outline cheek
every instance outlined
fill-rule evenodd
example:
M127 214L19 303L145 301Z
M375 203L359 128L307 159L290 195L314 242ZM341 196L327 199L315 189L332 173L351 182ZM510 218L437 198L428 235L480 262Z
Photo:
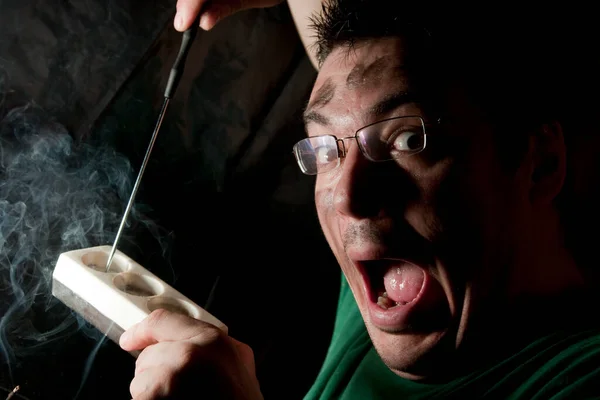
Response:
M315 204L320 224L329 242L331 243L334 223L335 210L334 209L334 191L332 186L324 183L322 178L318 176L315 188Z
M315 192L315 203L320 217L322 213L325 214L333 212L334 206L334 190L327 188L318 189L318 187Z
M470 165L460 163L453 166L439 183L433 196L436 211L443 223L455 236L477 236L480 226L483 221L482 217L487 214L488 204L488 197L493 196L488 189L487 175L484 171L484 165L474 168Z
M324 175L319 175L315 188L315 202L319 220L322 230L329 245L340 264L344 264L345 256L343 243L340 232L342 219L341 221L336 210L335 201L335 179L329 179L333 177Z
M443 248L446 255L465 264L464 267L480 268L480 263L486 263L490 255L496 256L505 252L515 230L510 226L514 219L515 203L514 198L516 189L514 180L497 168L495 158L491 155L487 158L478 156L468 157L454 164L438 187L434 196L436 214L444 233Z
M318 175L316 179L315 190L315 203L321 223L327 225L328 221L331 222L335 215L335 190L337 182L339 181L341 168L336 169L336 170L326 173Z
M449 158L439 162L432 166L426 165L422 162L405 169L407 171L417 171L410 174L410 179L415 189L413 194L407 198L407 206L403 211L403 217L420 235L434 242L444 229L445 220L448 215L456 215L456 212L452 211L455 199L461 197L457 192L456 187L452 188L451 178L453 167L453 161Z

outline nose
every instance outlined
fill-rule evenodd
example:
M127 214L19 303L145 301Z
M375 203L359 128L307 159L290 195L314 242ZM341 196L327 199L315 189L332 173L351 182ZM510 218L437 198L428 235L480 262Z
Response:
M356 219L361 219L381 217L398 213L402 214L409 203L418 199L420 193L417 183L412 179L405 163L394 160L379 162L370 161L361 152L355 140L347 140L345 144L345 157L341 158L340 175L333 190L333 202L336 212L340 215Z
M381 176L378 176L378 171L382 165L388 163L377 163L368 161L360 151L357 144L354 140L345 141L346 153L340 164L341 171L340 176L335 186L333 195L334 205L337 213L345 216L359 219L373 217L377 215L381 209L382 196L380 196L381 189Z

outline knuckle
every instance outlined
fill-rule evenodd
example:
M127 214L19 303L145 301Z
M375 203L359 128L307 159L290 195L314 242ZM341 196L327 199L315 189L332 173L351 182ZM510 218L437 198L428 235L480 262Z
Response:
M148 358L149 348L147 348L140 352L135 362L135 373L138 374L142 372L147 368L148 362Z
M139 378L135 377L131 382L129 386L130 393L133 398L137 398L143 393L145 389L142 385Z
M178 375L172 370L165 370L163 375L160 381L160 389L159 391L162 396L171 396L175 394L177 388L178 382Z
M139 359L141 358L139 357L138 357L135 362L135 373L139 373L142 372L143 368L143 361Z
M162 368L156 375L144 393L144 395L148 395L148 397L152 399L156 399L171 398L172 395L174 395L177 388L177 376L176 371L170 368Z
M180 347L178 358L181 369L192 364L196 361L197 357L197 350L195 345L187 343Z
M202 330L197 336L201 341L202 343L209 344L219 345L224 343L226 335L222 331L215 327L211 325L206 325Z
M147 352L145 348L143 351L142 350L136 359L135 362L136 369L142 366L146 357Z
M244 349L247 355L253 359L255 358L254 350L249 346L245 346Z

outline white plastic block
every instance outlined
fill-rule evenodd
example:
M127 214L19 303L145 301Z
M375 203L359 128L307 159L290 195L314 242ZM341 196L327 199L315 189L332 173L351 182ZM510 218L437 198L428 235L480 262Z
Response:
M104 316L118 326L117 331L122 332L147 317L153 310L161 308L181 313L211 324L227 333L227 327L212 315L123 253L116 250L109 272L106 272L106 265L111 249L109 245L64 252L60 255L53 273L53 295L93 323ZM83 315L99 312L102 316ZM67 297L78 297L76 302ZM96 324L101 331L108 327L100 327Z

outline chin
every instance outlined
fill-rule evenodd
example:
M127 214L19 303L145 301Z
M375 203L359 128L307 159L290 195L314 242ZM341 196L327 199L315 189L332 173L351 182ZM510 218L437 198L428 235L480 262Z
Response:
M446 360L449 356L450 346L446 346L444 342L455 342L447 338L447 331L424 333L391 333L382 331L377 328L367 325L367 329L376 350L382 360L391 371L403 378L413 380L422 380L435 377L445 370Z
M442 285L431 272L432 269L423 263L418 264L414 261L388 259L371 262L353 262L349 269L347 276L368 332L376 350L384 362L393 372L402 377L413 380L420 380L437 375L447 364L456 348L456 337L452 328L454 319L451 311L450 300ZM382 299L381 293L389 292L390 282L383 283L390 270L412 271L403 275L418 276L413 281L415 289L409 291L410 295L402 301L392 301L389 295Z

